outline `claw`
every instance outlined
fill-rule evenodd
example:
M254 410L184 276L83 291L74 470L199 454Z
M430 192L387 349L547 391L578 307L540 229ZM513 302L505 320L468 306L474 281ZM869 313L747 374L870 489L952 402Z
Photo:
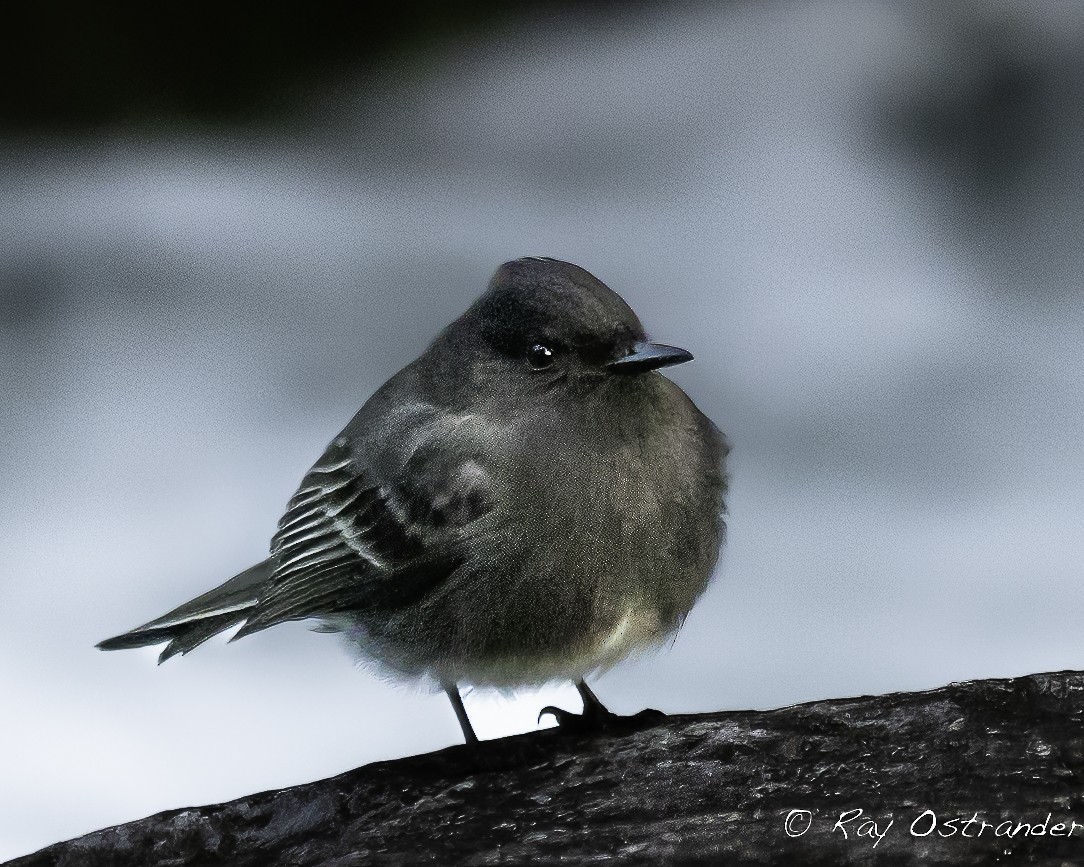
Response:
M593 715L575 713L553 706L547 706L540 711L538 719L540 723L542 717L548 714L552 716L557 724L557 728L563 732L577 734L602 731L608 728L604 720Z
M576 734L597 733L612 731L629 731L651 727L660 723L666 718L666 714L654 709L645 709L633 715L621 716L605 710L577 714L554 706L546 706L539 712L538 723L548 714L552 716L557 723L557 728L563 732Z
M537 723L541 723L543 717L548 714L553 716L559 727L563 727L569 722L568 717L578 717L581 716L554 706L546 706L538 713Z
M554 706L546 706L539 713L537 721L541 722L543 716L548 714L554 717L558 728L564 732L581 734L620 730L634 730L651 727L658 724L665 719L665 714L655 709L645 709L634 715L622 716L613 713L606 708L584 681L580 680L575 684L584 702L584 710L582 714L576 714Z

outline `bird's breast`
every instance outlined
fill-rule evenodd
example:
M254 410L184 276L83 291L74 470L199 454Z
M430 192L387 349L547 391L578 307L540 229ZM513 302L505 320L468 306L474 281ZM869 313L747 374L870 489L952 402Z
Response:
M718 552L721 529L721 455L707 423L677 387L658 376L660 392L638 407L595 403L570 414L557 406L542 406L496 422L482 412L472 414L470 468L488 481L489 509L463 527L457 567L447 580L412 607L379 624L379 640L401 657L403 672L426 673L439 680L505 686L585 676L672 635L709 581ZM366 634L372 639L378 628L369 625Z
M666 635L676 629L710 579L720 543L719 498L711 473L716 460L710 453L713 445L689 419L686 400L667 411L651 405L643 412L602 411L575 424L559 418L540 423L503 453L515 457L505 469L492 475L509 480L491 532L479 542L479 578L510 622L532 624L521 631L525 641L552 642L601 658Z

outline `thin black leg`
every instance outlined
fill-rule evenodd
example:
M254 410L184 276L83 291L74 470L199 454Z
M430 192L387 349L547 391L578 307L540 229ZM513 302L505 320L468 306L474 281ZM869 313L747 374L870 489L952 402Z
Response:
M444 689L452 705L464 736L465 741L468 745L475 744L479 742L467 715L465 707L456 684L444 685Z
M601 718L608 716L615 716L608 711L584 680L581 680L576 683L576 688L580 695L584 705L584 715L597 716Z

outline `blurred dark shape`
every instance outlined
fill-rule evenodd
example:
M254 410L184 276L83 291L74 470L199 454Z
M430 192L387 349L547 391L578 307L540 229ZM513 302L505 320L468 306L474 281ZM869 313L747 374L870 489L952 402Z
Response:
M1084 42L1084 7L1060 6L1056 16L1022 15L1022 8L1004 4L963 3L920 5L927 14L913 21L912 45L901 55L902 71L871 91L870 102L874 131L884 149L903 161L903 170L926 196L927 216L936 222L938 231L986 275L985 288L1007 297L1029 298L1063 308L1079 293L1079 275L1083 262L1078 236L1079 190L1075 193L1084 138L1084 68L1079 61Z
M457 32L469 32L493 19L508 18L536 9L555 16L578 4L575 0L545 3L540 0L467 0L452 5L434 0L350 4L324 8L308 6L287 12L267 6L248 7L172 4L167 7L131 3L81 4L53 1L20 6L18 26L9 22L9 45L0 68L8 85L0 99L0 130L72 130L110 124L183 120L216 123L276 114L293 106L295 92L343 67L363 64L391 51L423 51L430 42Z
M934 46L941 42L945 55L936 66L926 66L918 83L884 102L884 130L891 139L943 163L956 180L973 193L997 197L1011 179L1034 158L1042 146L1044 129L1054 121L1049 98L1051 80L1055 73L1047 58L1029 49L1028 41L1020 39L1020 29L978 18L956 9L943 23L945 34L930 34Z
M933 100L918 109L912 117L915 137L947 158L959 157L961 170L970 171L975 186L996 194L1005 180L1025 165L1041 142L1037 127L1043 119L1042 104L1047 85L1046 70L1029 59L1009 56L994 57L973 83L970 93L948 93L944 103Z
M63 274L65 269L61 262L50 256L40 253L23 257L0 258L0 333L10 332L10 336L24 332L34 332L38 337L55 320L65 315L66 294L61 288L66 278Z

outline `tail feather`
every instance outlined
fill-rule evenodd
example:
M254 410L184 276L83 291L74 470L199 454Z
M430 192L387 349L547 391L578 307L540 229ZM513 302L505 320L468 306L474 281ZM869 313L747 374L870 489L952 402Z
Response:
M271 560L265 560L248 569L216 588L129 632L104 640L96 646L103 650L127 649L169 642L158 659L160 663L178 654L186 653L216 634L244 620L258 602L260 590L273 571Z

